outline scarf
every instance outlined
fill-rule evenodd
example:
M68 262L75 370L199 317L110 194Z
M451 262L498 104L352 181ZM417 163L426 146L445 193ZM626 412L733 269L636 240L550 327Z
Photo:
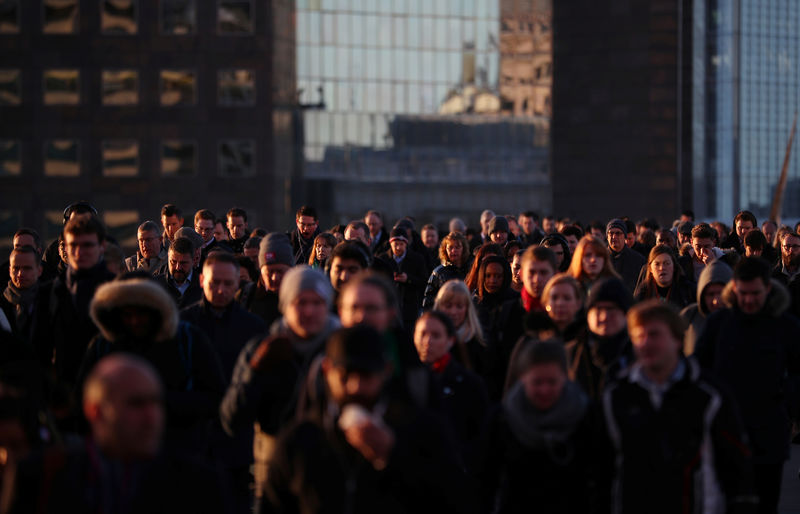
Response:
M530 295L524 286L521 291L521 297L523 306L526 312L543 312L544 309L539 298L535 298Z
M449 363L452 357L450 353L448 352L439 359L437 361L433 362L431 367L433 372L439 374L443 374Z
M10 280L3 294L4 298L12 304L15 308L15 313L17 328L21 330L27 323L32 313L33 304L38 294L39 286L38 280L32 287L22 290L18 289Z
M578 385L571 381L567 381L557 402L550 410L542 411L532 405L526 396L522 383L518 382L511 388L503 401L503 409L511 432L525 447L535 450L545 450L552 460L559 464L567 464L574 456L574 449L569 441L588 409L588 398Z
M97 287L103 282L107 272L105 261L101 259L96 265L91 268L83 270L76 270L68 266L65 276L65 283L70 293L77 312L83 316L88 317L89 305Z

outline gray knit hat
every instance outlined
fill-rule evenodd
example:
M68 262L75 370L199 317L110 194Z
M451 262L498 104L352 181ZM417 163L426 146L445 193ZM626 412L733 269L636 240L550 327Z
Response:
M290 270L285 274L281 283L279 294L279 308L281 313L285 313L287 307L304 291L312 291L316 293L325 300L328 309L330 309L333 296L333 290L328 280L320 271L313 269L306 265L298 265Z
M204 243L203 239L193 228L189 227L181 227L175 232L174 237L175 239L180 238L185 238L190 240L194 246L195 250L202 247Z
M260 268L268 264L285 264L289 266L293 266L295 261L291 245L288 237L285 233L274 232L268 234L261 239L259 247L258 261Z
M628 228L625 222L622 219L616 218L608 222L606 230L606 235L612 228L616 228L622 231L623 235L628 233Z

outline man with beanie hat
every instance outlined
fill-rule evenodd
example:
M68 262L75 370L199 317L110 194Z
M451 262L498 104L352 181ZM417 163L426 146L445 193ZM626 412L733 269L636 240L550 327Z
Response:
M284 275L289 271L294 264L294 254L288 236L282 233L274 232L268 234L261 239L258 252L258 262L260 273L260 278L253 291L243 299L242 304L245 309L263 319L267 326L271 326L274 321L280 317L280 311L278 307L278 295Z
M405 328L410 329L415 322L421 308L424 290L427 280L425 260L421 255L410 249L409 242L406 231L401 228L394 228L390 233L389 243L391 249L379 257L388 264L391 270L393 282L397 290L401 317Z
M606 235L614 269L619 274L631 295L635 288L641 269L646 263L646 259L640 254L630 249L626 243L626 237L628 230L627 224L621 219L615 218L608 223L606 229Z
M502 216L496 216L489 221L488 227L489 237L492 243L503 245L509 240L509 224L507 219Z

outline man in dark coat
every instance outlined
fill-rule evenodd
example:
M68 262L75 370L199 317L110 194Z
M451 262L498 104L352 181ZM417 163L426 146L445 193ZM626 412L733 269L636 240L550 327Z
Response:
M202 290L200 286L198 273L193 267L194 246L189 239L180 237L175 239L168 252L168 268L166 272L156 277L157 281L164 287L173 299L180 310L201 301L202 296Z
M390 251L379 257L392 268L394 283L397 289L400 309L400 314L406 329L411 330L420 312L424 290L427 281L426 266L424 259L421 255L410 249L408 239L405 231L401 229L393 229L390 234Z
M303 206L297 211L295 219L296 223L296 228L288 234L293 250L295 257L295 264L307 264L313 248L313 243L316 236L320 233L318 216L316 211L313 207Z
M31 246L16 247L11 253L9 268L11 277L0 299L0 305L11 325L11 332L16 335L18 339L30 347L32 330L36 318L48 314L36 308L39 300L40 278L42 274L41 257L35 248Z
M606 235L614 269L620 276L628 289L632 294L635 289L641 268L646 264L646 260L642 255L627 247L626 243L627 225L623 220L617 218L610 221L607 226L606 231Z
M308 514L322 512L456 512L468 512L474 509L473 495L458 464L450 441L438 418L387 392L384 387L391 375L380 334L369 326L360 326L337 331L329 340L322 364L327 408L312 409L309 416L300 420L283 434L279 440L266 485L261 512L300 512Z
M800 321L788 313L789 297L784 287L774 280L770 281L770 268L767 262L757 257L745 257L734 269L733 280L724 288L723 299L729 307L709 315L704 331L696 343L695 356L702 366L712 372L729 387L740 409L753 451L756 487L760 500L760 512L775 512L780 493L783 465L788 458L792 419L796 419L800 378L800 343L796 340L800 329Z

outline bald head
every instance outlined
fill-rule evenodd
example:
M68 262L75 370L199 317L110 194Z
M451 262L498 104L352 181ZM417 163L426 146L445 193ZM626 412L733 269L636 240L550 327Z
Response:
M93 369L85 383L84 390L83 409L96 443L106 455L126 461L147 459L155 456L159 448L164 422L161 383L155 371L148 362L136 356L125 354L113 354L99 361Z

